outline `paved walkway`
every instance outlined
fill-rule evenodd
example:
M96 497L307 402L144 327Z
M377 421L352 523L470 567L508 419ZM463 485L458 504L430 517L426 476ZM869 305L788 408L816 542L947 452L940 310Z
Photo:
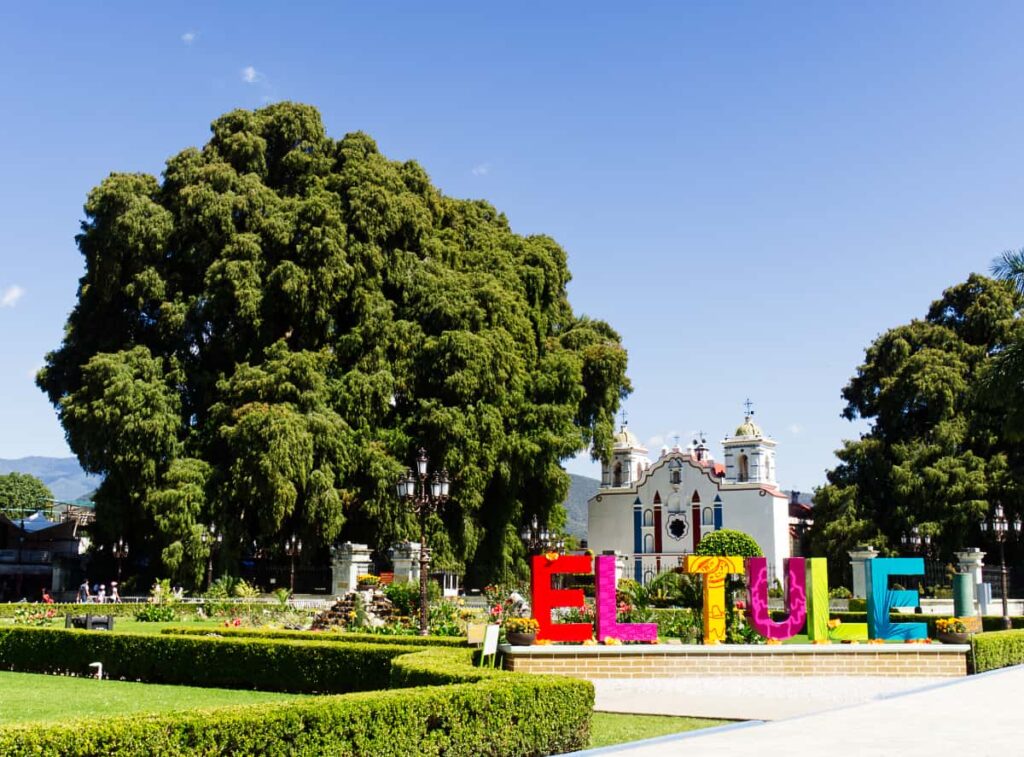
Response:
M634 745L594 750L580 754L622 755L626 757L663 757L667 755L741 757L756 755L795 757L826 754L847 757L876 757L887 754L902 757L933 757L937 754L964 754L976 757L1018 755L1024 753L1024 735L1021 728L1021 698L1024 693L1024 665L974 676L809 715L771 722L754 722L651 740Z
M950 680L925 678L767 676L763 677L735 677L639 679L599 679L593 681L596 694L595 710L611 712L687 716L742 720L778 720L872 700L879 697Z

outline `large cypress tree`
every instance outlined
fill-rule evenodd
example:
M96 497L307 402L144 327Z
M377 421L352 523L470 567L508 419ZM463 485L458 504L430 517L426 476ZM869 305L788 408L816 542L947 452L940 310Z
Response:
M438 560L468 565L478 580L502 573L520 555L516 526L535 513L554 522L569 483L559 461L591 445L598 456L608 452L618 402L629 390L625 351L612 327L574 314L567 299L568 270L564 251L549 237L516 235L505 217L487 203L442 196L416 162L392 162L361 132L336 140L328 138L316 109L283 102L255 111L235 110L212 123L212 139L201 149L188 148L168 161L161 180L145 174L112 174L89 194L78 244L87 265L61 347L49 354L37 381L55 405L72 449L88 471L106 476L95 496L101 541L129 533L179 579L197 578L208 555L201 531L214 523L226 534L224 555L236 557L255 544L272 549L293 531L321 550L338 539L366 540L380 547L415 532L393 493L393 483L420 445L453 476L452 503L431 525Z

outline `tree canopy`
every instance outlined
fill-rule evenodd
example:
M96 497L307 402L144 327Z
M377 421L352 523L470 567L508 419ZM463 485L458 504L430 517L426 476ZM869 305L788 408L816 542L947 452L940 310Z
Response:
M732 529L721 529L705 534L701 539L694 553L703 556L724 556L757 557L763 556L763 551L754 538L745 532Z
M101 539L112 540L128 529L179 578L198 577L207 555L201 532L214 523L226 533L224 553L237 556L254 547L276 549L291 532L322 548L342 538L383 546L413 533L410 518L393 494L393 483L421 445L452 476L452 502L431 525L438 559L472 566L483 579L504 571L519 554L517 526L533 515L555 522L569 483L558 462L591 446L595 457L608 454L617 404L629 390L625 351L610 325L574 314L565 291L570 278L565 252L548 236L514 234L507 219L488 203L444 197L416 162L392 162L361 132L330 139L314 107L283 102L254 111L236 110L215 120L209 143L169 158L161 179L145 174L112 174L89 194L78 244L86 266L61 347L49 354L37 381L55 405L73 451L88 471L106 476L95 497Z
M935 554L949 560L956 549L980 544L977 526L995 500L1002 500L1012 512L1018 511L1024 488L1021 445L1004 434L1004 413L995 406L988 385L999 356L1024 335L1020 318L1023 297L1009 284L973 274L966 282L950 288L929 309L925 318L883 332L866 351L864 362L843 391L845 418L870 420L870 430L837 452L840 464L827 474L828 484L816 492L812 546L816 553L832 556L830 566L839 580L848 580L846 551L858 544L873 544L885 554L907 551L901 542L917 528L920 535L930 537Z
M34 510L45 509L48 505L47 500L53 499L53 495L49 488L39 479L33 475L17 472L12 472L5 475L0 475L0 509L19 510L27 513Z

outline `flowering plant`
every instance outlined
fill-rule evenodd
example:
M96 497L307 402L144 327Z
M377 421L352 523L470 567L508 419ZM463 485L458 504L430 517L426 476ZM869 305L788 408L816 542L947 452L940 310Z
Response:
M504 627L506 632L519 633L536 633L539 629L539 625L538 621L532 618L524 618L513 617L504 619Z
M967 625L960 619L953 617L936 620L936 630L941 633L968 633Z
M379 585L379 577L375 575L371 574L361 574L357 576L357 583L359 584L376 586Z

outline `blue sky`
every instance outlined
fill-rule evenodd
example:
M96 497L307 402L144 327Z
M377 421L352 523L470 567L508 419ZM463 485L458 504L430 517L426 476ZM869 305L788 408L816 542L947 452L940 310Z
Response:
M0 227L0 457L69 454L54 413L31 379L47 350L57 347L83 265L73 242L87 191L111 171L158 172L171 154L206 141L210 120L228 110L286 98L318 105L332 136L364 129L392 159L418 159L445 193L491 200L521 233L547 232L568 249L575 309L609 321L624 335L635 391L627 403L631 430L653 447L702 429L714 443L742 420L742 400L753 399L759 423L779 441L779 482L804 491L821 483L840 443L863 429L840 418L841 390L877 333L924 313L931 300L1005 249L1024 246L1021 201L1024 184L1024 71L1018 55L1024 5L992 3L509 3L497 10L484 3L249 3L6 4L1 8ZM569 470L592 474L591 464L576 460Z

